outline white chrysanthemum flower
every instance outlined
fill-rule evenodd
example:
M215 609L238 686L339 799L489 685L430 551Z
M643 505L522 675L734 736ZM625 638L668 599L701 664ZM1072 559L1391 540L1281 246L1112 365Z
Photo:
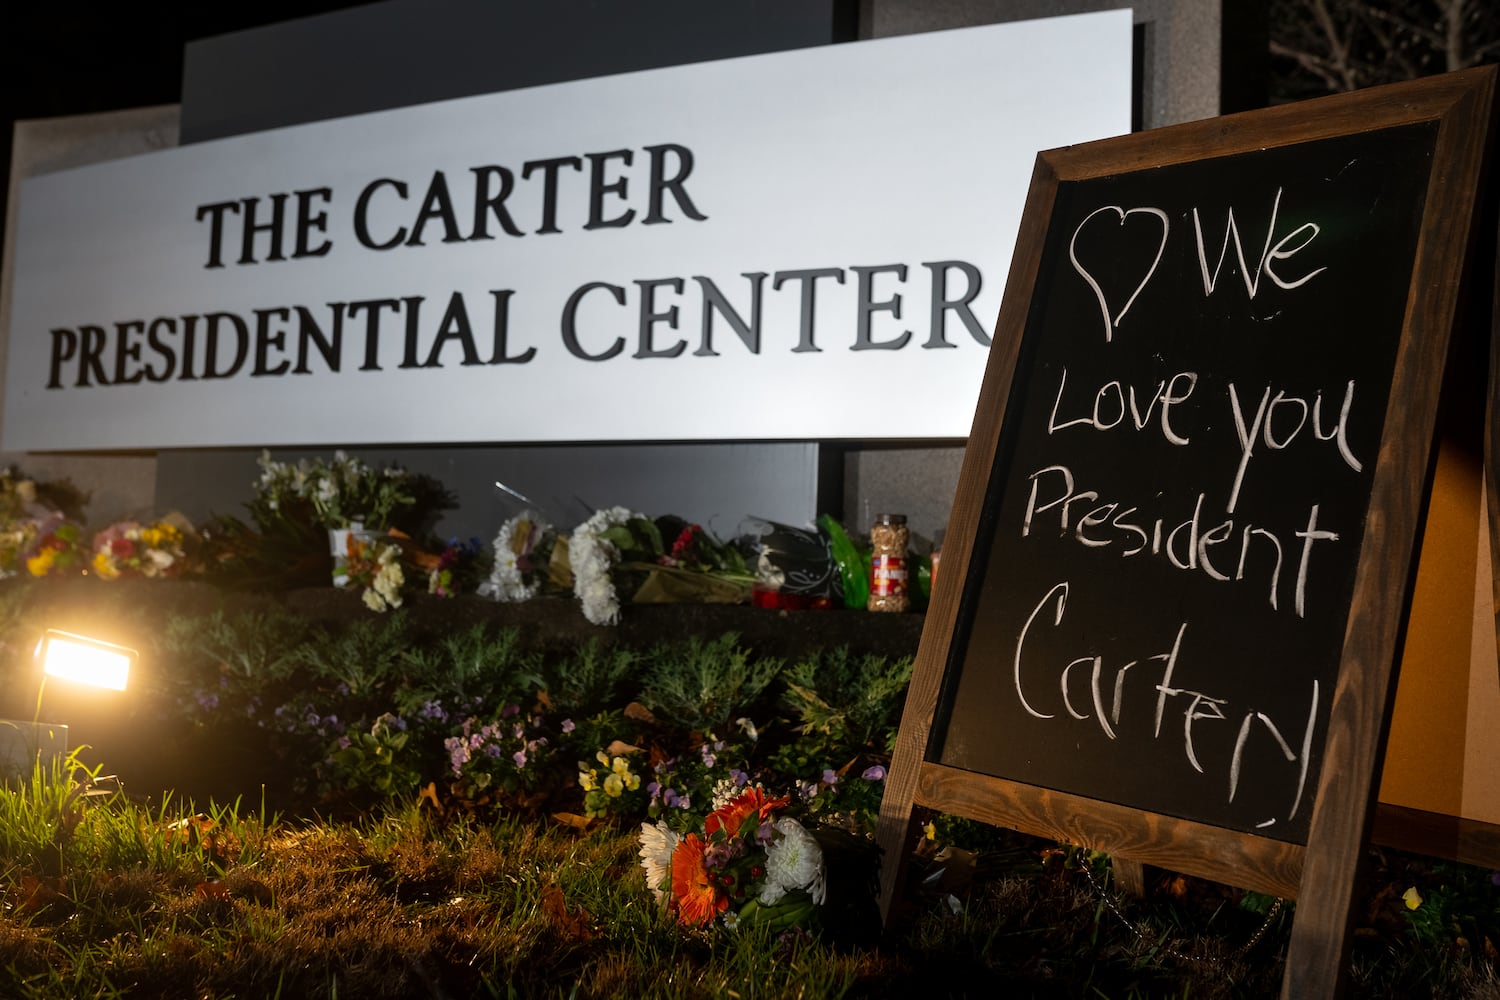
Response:
M528 532L543 533L550 527L537 519L535 515L528 511L506 521L497 534L493 544L495 555L494 566L488 579L479 586L477 594L500 602L517 603L532 599L540 588L540 582L528 584L524 578L515 553L516 533L522 523L528 524Z
M659 822L654 824L642 823L640 839L641 843L639 854L646 877L646 883L659 903L665 903L670 890L671 872L671 858L681 838L663 823Z
M788 892L799 889L806 889L813 902L821 906L826 896L826 877L821 850L815 839L795 819L783 818L775 822L775 829L780 835L766 849L766 879L758 901L763 905L774 905Z
M574 580L574 593L579 597L585 617L595 625L612 625L618 622L619 604L609 572L619 553L615 546L601 537L603 533L613 527L624 524L637 515L626 508L619 506L598 511L572 533L568 549Z

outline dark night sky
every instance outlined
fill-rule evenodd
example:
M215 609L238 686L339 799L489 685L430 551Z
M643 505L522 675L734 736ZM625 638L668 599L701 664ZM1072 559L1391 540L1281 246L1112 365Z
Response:
M189 41L359 5L349 0L266 0L256 3L223 4L190 0L173 0L155 4L65 2L29 3L9 12L0 35L0 71L3 75L3 134L0 138L0 160L8 180L13 123L18 119L43 118L176 103L180 100L184 46ZM0 219L4 214L7 184L0 186Z

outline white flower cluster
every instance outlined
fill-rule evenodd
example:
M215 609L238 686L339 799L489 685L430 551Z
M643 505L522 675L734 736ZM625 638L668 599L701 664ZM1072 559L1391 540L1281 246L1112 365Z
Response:
M573 588L580 601L585 618L595 625L613 625L618 622L620 606L610 575L610 570L619 553L616 547L602 537L603 533L636 517L642 517L625 508L617 506L598 511L576 529L570 537L568 551L573 577Z
M278 511L283 497L293 496L305 499L308 489L310 468L305 458L295 465L272 460L270 450L263 449L258 461L261 471L260 479L254 484L258 493L265 498L270 509Z
M302 458L294 465L272 460L269 450L263 450L258 462L262 474L254 484L257 494L270 510L281 510L285 502L299 500L309 502L319 523L329 529L345 528L360 522L382 530L398 507L412 504L407 473L396 466L378 470L338 449L331 460Z
M362 594L364 603L374 611L382 612L390 608L398 608L402 605L401 589L404 584L404 574L399 561L400 549L395 545L380 545L378 549L377 562L380 568L372 583Z
M550 526L539 520L535 514L528 511L506 520L495 537L493 545L495 556L493 569L488 579L479 585L477 592L480 596L506 603L524 602L534 597L540 587L540 581L527 582L518 563L516 533L520 526L525 525L528 535L540 535L549 530Z

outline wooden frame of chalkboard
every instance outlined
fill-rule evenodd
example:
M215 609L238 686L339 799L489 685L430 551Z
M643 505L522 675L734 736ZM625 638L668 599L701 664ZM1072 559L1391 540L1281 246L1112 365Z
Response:
M927 617L881 809L882 913L890 919L921 806L1284 897L1299 897L1283 995L1329 997L1341 989L1355 879L1369 826L1424 508L1436 414L1491 130L1495 70L1486 68L1043 152L1037 160L951 516L941 573Z

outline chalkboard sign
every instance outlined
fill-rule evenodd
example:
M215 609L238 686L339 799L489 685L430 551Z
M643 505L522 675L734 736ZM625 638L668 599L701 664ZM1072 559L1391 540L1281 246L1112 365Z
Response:
M928 757L948 765L1296 842L1306 839L1437 132L1429 122L1058 185L1033 296L999 456L994 467Z
M1373 803L1422 514L1450 334L1461 294L1492 294L1463 282L1474 234L1495 228L1474 218L1492 122L1495 69L1487 68L1039 153L955 500L944 553L881 806L882 911L889 914L900 885L919 805L1298 900L1284 996L1333 996L1340 990L1352 895Z

